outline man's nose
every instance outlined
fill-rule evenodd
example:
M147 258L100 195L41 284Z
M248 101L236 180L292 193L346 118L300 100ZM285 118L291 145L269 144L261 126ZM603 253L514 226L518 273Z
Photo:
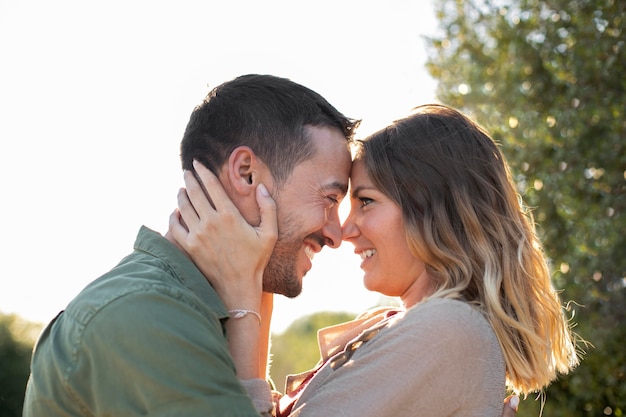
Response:
M341 245L342 239L342 231L338 211L334 209L330 214L324 227L322 230L322 233L325 239L325 244L332 248L337 248Z

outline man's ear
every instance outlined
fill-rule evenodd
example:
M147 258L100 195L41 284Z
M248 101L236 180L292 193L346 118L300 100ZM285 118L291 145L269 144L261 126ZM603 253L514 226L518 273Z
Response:
M234 190L241 196L255 196L255 190L259 181L259 176L260 162L253 150L246 146L239 146L232 151L228 160L228 172L229 180Z

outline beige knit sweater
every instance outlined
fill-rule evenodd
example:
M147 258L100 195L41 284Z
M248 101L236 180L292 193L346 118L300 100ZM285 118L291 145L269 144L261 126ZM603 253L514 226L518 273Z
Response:
M498 341L490 325L480 312L464 302L446 299L433 299L389 317L388 311L377 311L352 322L321 330L319 336L323 365L305 385L293 408L292 417L346 417L463 416L500 417L505 393L505 365ZM298 385L309 373L288 380L287 393Z

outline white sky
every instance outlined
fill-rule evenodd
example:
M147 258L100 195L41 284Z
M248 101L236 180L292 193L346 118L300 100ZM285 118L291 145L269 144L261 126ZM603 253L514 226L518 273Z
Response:
M274 1L199 1L111 0L104 2L77 0L0 0L0 162L2 237L3 243L0 282L0 312L18 314L29 320L47 322L87 284L131 252L136 233L142 224L165 233L169 215L175 207L177 190L183 184L178 152L179 142L192 109L212 87L245 73L267 73L286 77L318 91L347 116L364 119L356 137L363 137L406 113L415 105L434 101L435 83L425 71L425 44L421 36L434 33L437 24L430 0L388 0L384 2L362 0ZM378 303L379 295L362 289L360 261L351 244L345 243L339 250L324 249L305 278L303 295L293 300L276 297L273 330L281 331L296 318L321 310L360 312Z

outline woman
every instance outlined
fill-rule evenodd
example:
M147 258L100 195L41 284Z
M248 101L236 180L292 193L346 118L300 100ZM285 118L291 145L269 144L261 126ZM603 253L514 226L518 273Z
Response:
M403 309L371 311L353 322L320 331L322 358L317 368L288 382L286 395L281 401L279 414L296 416L323 415L359 416L454 415L499 416L504 390L526 394L540 390L562 373L568 373L578 362L572 335L557 294L551 284L549 270L530 214L521 206L509 169L496 144L482 128L454 109L441 105L427 105L416 108L414 113L359 142L351 173L350 212L342 227L343 239L352 243L363 260L364 283L367 289L402 299ZM259 354L241 345L234 346L235 358L259 358ZM243 264L230 285L241 289L241 276L246 274ZM197 216L186 203L181 205L181 217ZM231 320L236 340L244 325ZM199 248L186 248L195 258L201 258ZM207 265L207 259L194 259L198 265ZM236 259L254 258L252 252Z

